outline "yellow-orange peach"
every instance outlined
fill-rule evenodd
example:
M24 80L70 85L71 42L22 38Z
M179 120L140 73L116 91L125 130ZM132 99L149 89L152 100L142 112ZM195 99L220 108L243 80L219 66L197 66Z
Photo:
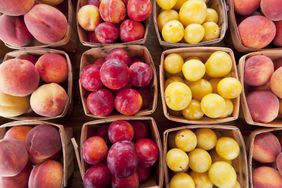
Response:
M35 0L4 0L0 0L0 12L6 14L6 15L17 16L23 15L29 11L31 9L35 2Z
M262 13L268 18L274 21L278 21L282 20L282 11L281 13L282 1L280 0L261 0L260 5Z
M236 13L240 14L241 15L249 15L255 11L255 10L259 8L260 4L260 0L248 0L247 2L243 0L234 0L234 5Z
M4 137L4 138L9 139L13 139L23 142L21 143L25 143L25 142L27 135L32 128L29 126L14 126L16 127L11 127L6 133Z
M282 67L281 67L275 71L272 75L270 83L270 85L272 92L280 98L282 98Z
M253 174L253 182L254 188L281 188L282 186L282 178L277 170L274 169L270 167L264 166L254 169Z

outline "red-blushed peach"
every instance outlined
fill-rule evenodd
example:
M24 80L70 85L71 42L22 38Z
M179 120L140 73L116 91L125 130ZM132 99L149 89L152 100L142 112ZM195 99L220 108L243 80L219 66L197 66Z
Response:
M50 125L46 125L42 124L44 125L39 125L34 127L27 135L25 144L29 154L30 158L30 159L34 164L38 164L49 159L54 156L61 150L62 146L60 135L58 129Z
M87 188L102 188L109 187L109 186L111 182L111 174L106 164L104 163L100 163L89 168L86 172L83 178L84 187Z
M1 140L0 141L0 162L1 160L0 167L0 176L6 177L10 177L15 176L21 172L25 167L27 165L28 159L28 154L24 144L21 141L9 139L3 139Z
M23 54L15 58L25 60L27 60L34 64L37 62L38 58L33 55L29 54Z
M234 6L236 13L240 14L241 15L249 15L255 11L255 10L259 8L260 5L260 1L262 0L246 0L248 1L240 0L234 0Z
M119 91L115 98L115 107L117 111L124 115L133 115L135 114L141 109L142 105L142 97L139 92L133 89L124 89L120 91Z
M282 20L282 11L281 13L282 1L280 0L261 0L260 5L261 10L264 15L268 18L274 21L278 21Z
M277 58L279 59L274 60L274 70L276 70L281 67L282 67L282 58Z
M150 65L143 62L134 62L129 68L130 76L130 80L132 85L138 87L145 87L149 85L150 85L151 82L153 77L153 70Z
M22 17L16 17L4 15L0 16L0 26L1 30L0 34L0 38L3 42L13 46L20 47L30 44L33 38L32 36L25 25Z
M89 91L96 91L104 86L100 79L100 71L101 65L99 65L95 63L92 64L90 64L84 67L83 68L80 74L80 83L83 88Z
M272 92L268 91L254 91L247 96L247 101L250 113L254 121L265 123L268 123L272 121L278 116L279 108L279 101L278 99Z
M129 42L141 39L143 39L145 34L145 28L142 23L138 22L128 19L123 22L122 23L120 27L120 39L124 42Z
M4 93L10 95L17 96L21 97L29 95L38 87L39 83L39 74L34 65L30 62L25 60L15 59L9 59L11 60L4 61L0 66L0 90Z
M126 7L123 1L121 0L101 0L100 2L99 11L102 18L105 22L109 22L118 24L119 23L123 21L126 16Z
M54 117L59 115L63 112L66 107L68 99L69 98L64 88L59 85L55 83L51 83L49 84L45 84L41 86L35 91L32 94L30 100L30 104L33 111L37 114L41 116L50 117Z
M256 55L247 59L245 63L244 74L244 79L245 83L251 86L259 86L263 85L269 81L273 72L274 72L274 66L272 60L268 57L264 55Z
M282 20L280 21L275 22L276 29L276 33L275 37L273 41L273 44L280 47L282 46Z
M56 8L49 5L43 4L36 4L24 17L24 21L29 31L34 37L36 39L40 42L44 44L48 44L57 42L61 40L66 35L67 31L68 23L66 18L64 14Z
M112 59L117 59L122 62L128 65L129 67L131 63L131 59L129 55L125 49L119 48L114 48L116 49L112 49L107 55L105 59L107 60Z
M282 174L282 153L280 153L277 155L276 162L276 166L281 176Z
M247 18L240 23L238 27L241 39L242 42L245 47L259 49L263 48L270 44L274 38L276 33L276 28L274 23L269 19L263 16L257 15L255 16L251 16ZM255 29L252 28L257 28Z
M17 16L23 15L25 14L31 9L35 2L35 0L20 0L22 1L14 0L0 0L0 12L6 15Z
M56 161L52 160L48 160L41 164L36 165L32 170L30 176L29 180L28 185L29 188L37 188L41 187L56 188L61 188L63 183L63 168L62 164Z
M39 73L40 77L44 82L49 83L59 83L63 82L67 79L68 75L68 65L67 61L65 57L61 55L53 53L46 53L39 58L35 65L35 66Z
M25 143L25 142L27 135L32 128L29 126L14 126L16 127L11 127L5 134L4 139L13 139L23 142L21 143Z
M282 186L282 178L277 170L274 169L270 167L265 166L261 166L253 170L253 184L254 188L281 188Z
M108 44L116 42L119 36L119 32L118 27L114 24L109 22L105 22L98 25L95 30L95 35L98 42L104 44Z
M127 13L129 18L135 21L145 21L150 15L152 11L152 5L150 0L128 0L127 5Z
M112 188L126 188L124 187L131 188L138 188L139 186L139 181L137 172L135 172L135 173L128 177L124 178L119 178L114 176L112 182Z
M281 67L278 69L272 74L270 82L270 86L273 93L281 99L282 97L282 67Z
M99 10L98 7L97 7L93 5L85 5L80 8L77 14L77 19L78 23L84 30L89 31L94 31L98 24L99 24L100 20Z
M253 147L253 159L254 159L259 162L266 163L270 163L275 161L277 156L281 151L281 146L279 141L277 137L273 134L269 132L267 133L262 133L257 135L254 140Z

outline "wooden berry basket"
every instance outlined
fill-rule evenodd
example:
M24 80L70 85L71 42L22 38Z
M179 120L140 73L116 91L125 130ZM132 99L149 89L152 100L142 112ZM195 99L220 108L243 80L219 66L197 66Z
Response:
M2 139L9 128L17 126L30 126L34 127L38 125L44 124L56 127L59 131L61 139L62 145L62 152L63 156L60 160L63 166L63 182L62 187L66 187L67 186L67 182L70 177L73 173L74 169L74 165L73 161L74 159L74 155L72 146L71 139L73 135L73 131L72 128L66 127L62 125L43 121L31 120L25 120L23 121L16 121L4 124L0 126L0 138Z
M215 9L218 12L219 18L218 24L220 28L220 35L218 39L207 41L200 42L199 44L189 44L184 41L182 41L178 43L173 43L164 41L161 35L161 32L158 27L157 20L158 14L160 13L161 9L157 4L155 0L153 3L153 15L154 25L158 40L161 46L165 48L169 48L186 47L206 46L214 45L219 43L224 39L228 26L227 9L226 5L225 0L209 0L207 3L208 7Z
M243 138L239 129L239 128L233 126L227 125L188 125L190 126L185 126L166 130L163 134L163 143L164 147L163 152L163 162L165 178L165 184L166 188L169 188L170 176L169 170L166 164L166 153L167 153L169 149L168 142L169 134L185 129L194 130L196 129L207 128L211 129L221 136L228 136L234 138L239 145L240 147L240 154L236 159L232 161L233 165L234 168L237 174L237 178L241 186L241 187L248 188L249 186L249 179L247 163L246 147Z
M82 43L82 45L93 48L105 46L110 46L116 44L122 44L126 45L131 44L136 44L141 45L145 44L147 37L148 37L149 27L151 16L145 21L145 31L144 38L135 41L129 42L123 42L119 41L118 43L108 44L95 43L91 42L88 41L86 32L78 23L78 21L76 21L77 30L80 42ZM82 6L87 5L87 1L89 0L78 0L77 5L76 12L76 16L79 10Z
M245 55L240 58L238 68L240 80L243 87L242 86L241 104L245 121L249 124L252 125L254 125L266 127L281 127L282 125L282 118L280 117L278 117L273 121L269 123L266 123L256 122L252 119L248 106L246 98L246 96L248 93L248 91L244 83L244 73L245 63L248 58L255 55L264 55L272 59L273 60L278 58L282 58L282 50L276 49L272 49L270 50L264 50L257 52L253 52Z
M74 13L72 4L72 0L64 0L62 3L54 7L58 9L65 15L68 22L67 31L65 36L60 41L48 44L43 44L41 43L35 39L33 40L31 44L28 45L23 47L19 47L11 45L5 43L6 46L12 49L18 49L31 50L35 50L39 48L47 48L45 47L59 48L65 51L74 52L76 51L76 37L74 29Z
M93 61L93 60L98 58L105 57L109 51L116 48L120 48L124 49L128 52L130 56L134 56L137 55L145 58L144 59L145 63L149 64L153 70L154 78L153 78L151 83L150 88L152 92L152 96L149 107L148 109L142 110L135 114L136 116L140 116L149 115L153 113L155 111L157 104L158 86L157 88L157 76L155 66L152 58L150 53L146 47L145 46L135 45L112 45L110 46L106 46L102 48L93 48L83 53L81 59L80 68L80 72L82 71L83 67L84 67L89 64L89 60ZM87 97L89 93L89 92L84 89L79 82L80 94L82 102L85 115L94 118L103 118L120 117L124 116L119 113L114 111L111 115L103 117L97 116L95 116L88 110L87 105Z
M160 153L159 158L155 166L154 172L150 179L140 185L140 188L162 188L163 186L163 181L164 175L163 177L162 156L162 146L160 137L158 129L156 123L154 119L150 117L124 117L120 118L111 118L103 120L92 121L84 124L82 128L80 142L80 149L84 142L89 136L89 130L94 130L106 124L110 124L110 123L118 120L131 121L139 121L146 122L147 126L150 127L151 138L157 143ZM72 140L79 168L82 178L83 179L85 173L88 166L80 156L82 156L82 154L77 143L73 137Z
M232 114L233 115L225 118L218 118L214 119L206 117L204 117L199 120L188 120L186 119L182 116L175 116L174 114L170 114L167 106L165 100L165 87L164 85L165 81L164 60L167 55L174 53L180 54L185 59L188 57L200 57L203 62L205 62L212 53L216 51L223 51L227 53L231 56L233 62L233 66L231 71L227 76L233 77L239 79L237 70L236 63L233 52L232 50L228 48L216 47L195 47L191 48L184 48L172 49L164 51L163 52L161 56L161 61L159 70L160 78L160 83L161 93L162 103L164 114L166 118L172 121L189 124L216 124L228 122L233 121L237 119L239 115L240 97L236 97L238 98L232 100L233 102L234 109Z
M72 65L69 57L68 54L63 51L53 49L41 48L43 49L25 50L20 50L14 51L7 53L4 57L4 61L12 58L16 58L20 56L20 55L27 54L38 56L40 56L47 53L52 53L59 54L66 58L68 65L68 77L66 81L60 84L66 91L67 94L69 98L63 111L60 115L53 117L46 117L40 116L31 111L31 110L27 113L17 117L8 118L10 119L17 120L48 120L55 119L63 117L69 112L70 112L72 104L72 98L73 78Z

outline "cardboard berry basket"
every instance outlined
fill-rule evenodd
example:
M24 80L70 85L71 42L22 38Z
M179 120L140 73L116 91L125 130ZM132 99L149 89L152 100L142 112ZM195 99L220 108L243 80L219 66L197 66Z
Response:
M274 60L282 57L282 50L276 49L272 49L270 50L264 50L257 52L253 52L245 55L240 58L238 68L240 80L243 87L242 86L241 104L245 121L249 124L252 125L267 127L281 127L282 125L282 118L280 117L278 117L273 121L269 123L265 123L257 122L253 120L249 110L246 98L246 96L248 93L248 89L245 85L244 80L244 75L245 63L248 58L255 55L264 55Z
M100 127L118 120L122 120L131 122L132 121L141 121L145 123L149 129L149 133L152 139L157 143L159 150L159 158L155 165L153 167L151 178L138 186L141 188L162 188L163 186L163 178L164 178L163 174L162 157L163 159L162 152L162 145L158 129L156 123L154 119L150 117L124 117L120 118L108 118L110 119L92 121L84 124L82 128L80 142L80 147L81 149L82 145L87 138L91 136L91 133ZM89 166L80 156L82 156L81 150L80 150L78 145L74 138L72 138L72 140L79 168L82 178L82 180L86 171Z
M216 124L228 122L236 120L238 118L239 114L240 97L236 97L238 98L232 100L233 102L234 109L232 115L224 118L209 118L205 116L199 120L189 120L185 119L181 114L181 116L177 116L174 114L170 113L169 109L166 104L165 97L165 86L164 84L166 79L164 67L164 60L166 56L170 54L175 53L179 54L185 59L189 57L198 57L204 62L208 59L211 54L217 51L223 51L227 53L231 56L233 63L232 69L231 72L225 77L233 77L239 79L236 64L235 58L232 50L228 48L218 47L194 47L192 48L184 48L172 49L164 51L163 52L161 56L161 60L159 71L160 77L160 81L161 95L164 114L166 118L172 121L189 124Z
M187 43L183 40L177 43L166 42L162 37L161 30L160 32L158 26L157 22L157 18L160 12L161 12L161 8L157 5L156 1L153 2L153 17L154 25L158 40L161 46L165 48L187 47L206 46L215 45L221 42L223 39L226 33L228 26L227 9L225 0L208 0L207 2L207 6L216 10L219 16L219 19L218 24L220 28L220 35L218 39L214 39L214 40L200 42L199 44L189 44Z
M27 113L24 114L20 116L10 118L10 119L19 120L48 120L55 119L63 117L71 110L72 102L72 98L73 78L72 65L69 57L68 54L63 51L53 49L41 48L43 49L39 49L29 50L25 49L14 51L7 53L4 57L4 61L7 60L19 57L20 56L26 54L35 55L33 56L39 57L44 54L48 53L52 53L59 54L66 58L68 65L68 76L67 80L59 84L61 86L64 88L68 96L68 100L65 106L63 111L60 115L53 117L45 117L38 115L31 110ZM40 82L39 86L43 84Z
M106 46L102 48L93 48L83 53L81 58L80 67L80 74L83 69L83 67L84 67L92 62L96 59L98 58L105 57L112 49L119 48L125 49L129 54L131 57L134 56L139 56L144 58L144 62L150 65L153 70L153 78L151 82L150 88L151 94L151 100L148 109L141 110L137 113L134 115L139 116L149 115L154 112L157 106L157 97L158 93L157 80L157 76L156 71L153 60L150 53L146 47L145 46L137 45L112 45L110 46ZM109 116L100 117L102 116L95 116L88 110L87 103L87 97L90 93L83 88L79 81L80 94L82 102L85 115L94 118L109 118L111 117L124 116L114 110Z
M65 187L67 186L67 182L70 177L73 173L74 169L74 162L73 164L74 156L73 149L71 141L72 135L73 137L73 132L72 128L66 127L62 125L43 121L31 120L25 120L23 121L14 121L9 123L3 124L0 127L0 138L2 139L9 128L17 126L28 126L35 127L35 126L44 124L56 127L59 131L60 137L61 137L62 147L62 155L59 162L61 162L63 166L63 183L61 187Z
M96 43L88 41L87 36L87 31L82 28L78 23L78 21L76 21L77 30L79 38L79 40L82 44L82 45L90 47L98 47L107 46L115 44L136 44L141 45L145 44L147 37L148 37L149 27L151 16L148 16L150 17L146 19L148 20L141 22L144 24L145 30L144 37L141 39L135 41L127 42L123 42L119 40L117 42L110 44L106 44ZM77 1L76 16L79 10L82 6L87 5L88 0L79 0Z
M169 144L169 135L176 132L180 130L187 129L194 131L194 130L204 128L212 129L218 135L231 137L236 140L240 147L240 153L238 157L232 161L232 165L234 168L237 174L237 179L241 186L241 187L248 188L249 186L249 177L248 173L247 160L246 149L242 134L241 133L239 129L239 128L229 125L191 125L187 126L184 126L176 128L169 129L164 132L163 135L163 143L164 147L163 152L163 162L165 178L165 184L166 188L169 188L170 179L172 174L170 173L168 168L166 164L166 155L168 151L170 148L168 142Z
M58 5L54 7L60 10L66 17L68 23L67 30L66 34L65 35L60 41L48 44L45 44L41 43L35 39L28 45L27 46L19 47L7 44L4 44L8 47L12 49L20 49L35 50L39 48L44 48L48 47L55 48L59 48L65 51L74 52L76 51L76 36L73 28L75 23L74 20L74 13L72 4L72 0L64 0L63 2Z

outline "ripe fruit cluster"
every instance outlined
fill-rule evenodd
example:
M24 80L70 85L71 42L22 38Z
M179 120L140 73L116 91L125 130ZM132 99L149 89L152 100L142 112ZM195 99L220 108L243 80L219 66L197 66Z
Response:
M234 0L235 11L238 15L237 17L237 21L239 24L238 28L241 38L242 44L247 47L250 48L260 49L265 47L272 43L276 46L282 46L282 15L281 11L282 1L280 0L253 0L249 1L239 0ZM254 30L251 28L257 28Z
M125 42L123 43L139 40L144 38L146 27L145 29L146 22L152 11L152 5L150 0L88 0L88 3L80 8L77 14L77 18L79 26L87 32L87 37L89 42L107 44L119 42Z
M170 181L170 188L187 187L195 188L196 187L211 187L215 186L220 187L241 187L238 181L236 172L232 165L232 160L234 160L240 155L240 148L236 140L230 137L222 137L218 138L217 134L211 129L204 128L202 129L198 129L194 132L187 129L180 130L169 134L169 143L170 149L166 155L166 164L170 170L175 173Z
M216 10L207 7L205 0L157 0L157 3L162 10L159 14L157 19L159 31L160 31L164 40L168 42L174 43L181 42L185 42L189 44L197 44L203 41L210 41L219 38L220 34L220 27L218 26L218 22L219 16Z
M104 125L96 130L95 135L85 140L82 146L82 156L85 162L92 165L86 172L83 179L85 187L99 187L97 188L107 187L111 184L113 188L122 188L124 187L139 188L139 182L144 182L150 178L152 169L159 157L159 149L156 142L149 138L148 125L141 121L126 121L120 120L112 122L110 125Z
M274 60L264 55L255 55L248 58L247 59L244 65L244 83L248 86L247 91L251 92L247 94L247 102L249 110L253 120L257 122L267 123L271 122L277 118L279 114L282 115L282 101L281 103L282 95L282 57Z
M28 113L31 106L32 111L41 116L48 117L55 117L62 114L66 107L69 97L64 87L68 77L69 67L65 56L54 53L46 53L40 56L28 54L23 54L17 57L4 61L0 66L0 115L7 118L19 116Z
M240 83L236 78L229 76L233 66L232 59L228 53L221 51L216 51L210 55L204 65L202 58L198 57L185 57L175 53L167 55L164 60L164 69L168 77L165 82L165 100L168 108L176 112L182 112L183 117L189 120L199 120L205 115L210 118L223 118L229 116L233 113L233 104L232 100L236 98L241 94L242 88Z
M117 48L110 51L105 58L101 58L97 59L92 63L84 67L83 68L80 75L80 85L86 90L91 92L87 98L87 109L95 116L106 116L112 114L114 108L120 113L124 115L133 115L137 113L142 109L147 109L151 101L150 85L154 75L153 70L150 64L144 62L144 60L140 57L130 57L125 49Z
M252 154L253 160L252 162L256 169L252 169L253 183L254 187L282 187L282 157L281 146L282 140L280 136L276 136L274 132L265 132L256 135L253 142L253 147ZM267 178L271 176L271 179Z

